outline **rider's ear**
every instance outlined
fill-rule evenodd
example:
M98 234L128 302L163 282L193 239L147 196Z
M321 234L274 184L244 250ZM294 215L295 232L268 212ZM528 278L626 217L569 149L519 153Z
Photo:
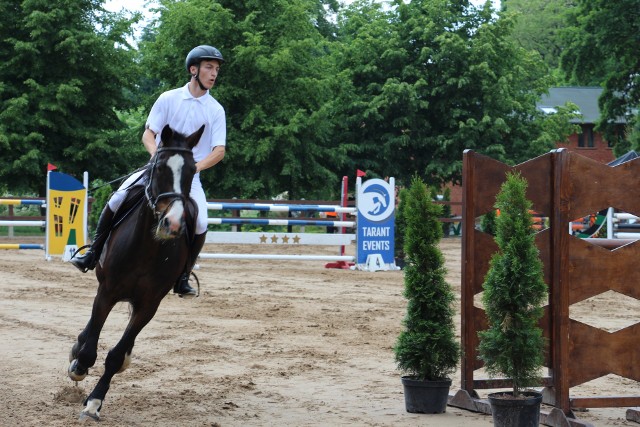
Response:
M170 127L169 125L165 125L165 126L162 131L161 136L161 142L164 146L165 145L171 141L172 141L173 137L173 131Z
M205 125L203 124L198 130L189 136L186 139L190 148L193 148L199 141L204 131Z

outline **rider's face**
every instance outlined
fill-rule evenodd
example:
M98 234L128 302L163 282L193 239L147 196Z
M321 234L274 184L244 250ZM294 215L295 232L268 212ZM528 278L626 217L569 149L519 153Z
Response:
M214 85L218 75L220 67L220 64L218 60L204 60L200 62L199 71L199 79L203 86L207 89L211 89ZM198 73L198 67L194 65L191 69L193 73Z

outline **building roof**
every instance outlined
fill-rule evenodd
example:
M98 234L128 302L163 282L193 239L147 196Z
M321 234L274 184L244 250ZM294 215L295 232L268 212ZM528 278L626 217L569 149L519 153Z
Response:
M598 99L602 92L602 87L551 87L548 95L543 95L540 100L536 105L538 109L548 114L557 112L556 107L560 106L564 106L566 102L571 102L577 105L580 113L582 117L571 120L572 123L596 123L600 116L600 112L598 104ZM620 118L615 122L620 123L626 123L625 118Z

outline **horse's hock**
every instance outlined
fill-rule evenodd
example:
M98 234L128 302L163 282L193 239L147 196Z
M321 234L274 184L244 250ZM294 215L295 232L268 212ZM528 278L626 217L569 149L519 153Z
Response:
M507 387L511 384L506 379L476 378L476 371L483 365L477 354L478 331L488 328L484 311L474 305L474 296L482 292L482 285L492 254L498 249L492 237L475 228L476 219L493 209L495 198L508 171L517 170L528 182L527 197L532 201L534 210L549 219L549 227L537 232L536 241L544 267L545 280L549 287L549 302L539 325L549 343L545 357L548 374L538 386L544 386L545 402L559 408L569 416L575 408L631 407L640 406L640 396L570 396L570 388L610 374L640 382L640 322L611 333L571 318L569 309L572 305L607 292L616 292L627 298L640 299L640 269L636 266L640 254L640 242L631 243L614 250L590 243L569 233L571 221L609 207L614 207L628 213L640 214L640 198L631 194L640 187L640 161L635 160L611 167L565 150L557 150L513 167L467 150L463 162L463 184L462 311L462 338L464 350L460 387L473 396L474 390ZM626 418L631 420L638 415L638 410L628 409Z

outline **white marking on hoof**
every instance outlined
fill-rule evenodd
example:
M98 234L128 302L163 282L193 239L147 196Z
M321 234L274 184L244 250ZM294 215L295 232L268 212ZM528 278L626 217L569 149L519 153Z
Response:
M132 358L132 353L130 352L128 353L126 353L125 356L123 363L119 370L118 369L117 373L121 373L127 369L130 366Z
M74 381L81 381L86 377L87 373L83 374L78 374L75 372L77 367L77 359L74 359L70 364L68 370L68 376Z
M98 399L90 399L87 403L86 407L80 412L79 420L83 421L90 418L98 422L100 418L99 411L100 407L101 409L102 401Z

